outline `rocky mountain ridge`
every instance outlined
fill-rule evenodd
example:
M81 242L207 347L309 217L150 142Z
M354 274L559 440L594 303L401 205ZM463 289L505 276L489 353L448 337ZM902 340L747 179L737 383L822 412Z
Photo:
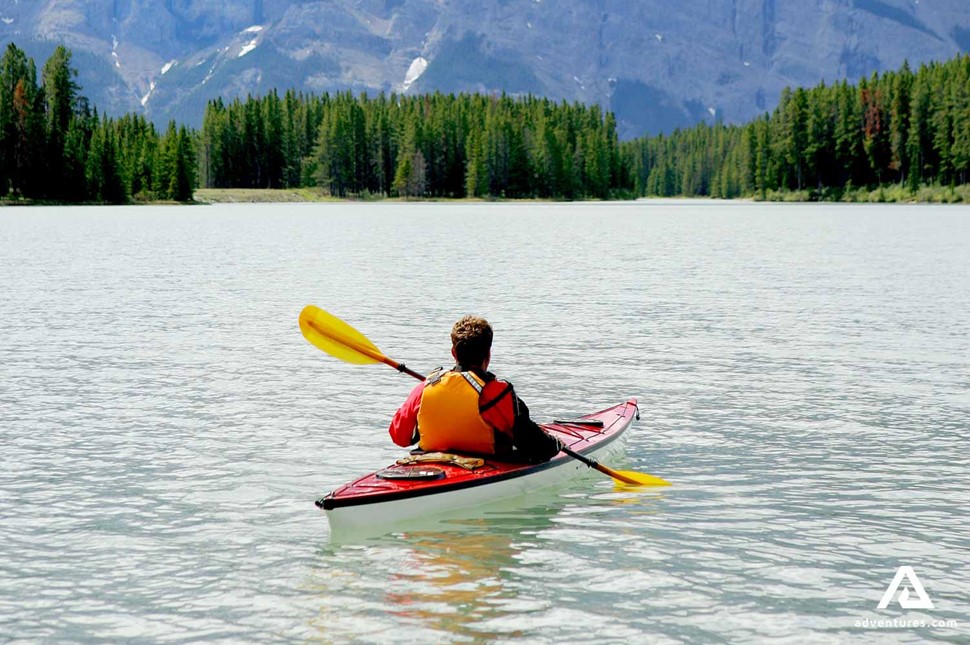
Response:
M41 63L58 42L72 48L85 95L110 115L141 110L160 123L172 118L198 126L205 103L215 96L232 97L290 88L316 92L391 92L462 91L528 93L601 105L616 112L623 137L660 132L706 120L743 121L774 106L782 87L857 78L882 70L948 58L970 50L970 4L963 0L812 0L800 3L762 0L466 0L74 0L3 0L0 4L0 40L23 47Z

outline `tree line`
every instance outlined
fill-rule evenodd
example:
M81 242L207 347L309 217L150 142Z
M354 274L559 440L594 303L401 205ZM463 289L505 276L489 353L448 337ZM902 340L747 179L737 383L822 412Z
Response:
M929 184L950 186L967 184L970 165L970 56L877 74L857 82L784 90L776 109L742 125L704 124L663 135L618 142L615 117L597 107L540 98L435 93L421 96L286 93L208 102L200 132L170 122L163 133L140 114L111 118L99 114L80 93L69 50L59 45L38 75L34 62L11 42L0 59L0 198L109 203L159 199L190 201L196 186L262 188L317 187L338 198L371 196L602 199L631 196L764 197L770 193L804 190L811 199L837 198L844 190L895 184L912 191Z
M552 102L548 99L459 94L353 96L350 92L318 96L290 91L280 97L276 92L227 103L218 98L207 105L200 137L202 184L211 187L284 187L317 186L334 196L379 196L549 198L563 199L606 198L628 191L630 184L621 160L615 118L596 106Z
M621 151L633 174L635 193L642 196L707 196L727 198L742 196L764 197L771 191L807 191L812 199L836 198L847 189L898 184L913 192L926 183L947 186L967 184L970 161L970 56L962 55L948 62L924 64L914 73L906 63L900 70L876 74L853 85L844 81L830 86L822 83L811 89L785 89L775 110L741 126L703 124L665 136L649 137L623 143Z
M190 200L197 184L197 136L187 128L171 122L165 132L160 134L152 123L142 116L130 114L119 118L102 117L80 93L70 51L61 45L57 47L42 69L39 84L35 62L11 42L0 59L0 199L22 199L70 202L126 203L133 199L146 200L161 199Z

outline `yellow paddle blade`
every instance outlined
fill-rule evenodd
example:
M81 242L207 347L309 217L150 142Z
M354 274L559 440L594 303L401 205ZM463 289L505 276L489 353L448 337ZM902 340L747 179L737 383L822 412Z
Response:
M314 305L309 305L304 308L299 317L299 326L304 337L313 345L323 351L343 361L354 364L369 364L389 361L379 349L367 338L348 324Z
M671 486L671 483L659 477L644 473L622 470L623 471L614 470L601 465L598 469L614 478L618 484L635 487L646 486Z

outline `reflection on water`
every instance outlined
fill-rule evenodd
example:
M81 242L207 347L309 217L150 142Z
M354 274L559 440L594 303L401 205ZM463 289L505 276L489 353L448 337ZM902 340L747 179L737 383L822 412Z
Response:
M403 204L247 205L206 208L32 209L0 212L0 445L0 641L330 641L733 642L966 642L970 635L970 514L968 427L970 406L970 208L725 204ZM655 492L618 491L600 474L467 520L402 527L380 539L334 540L314 498L401 455L386 437L387 422L413 384L388 368L344 365L311 348L300 336L295 317L308 302L325 306L367 333L385 352L423 372L447 362L449 326L463 313L483 313L496 328L493 367L514 383L538 420L582 414L637 395L642 417L629 435L623 468L663 476L675 486ZM899 565L913 566L936 608L932 610L875 609ZM931 626L872 631L857 621L894 618L925 621Z
M315 622L321 634L333 638L359 636L406 641L442 641L457 637L491 640L500 636L513 637L521 634L482 629L490 622L533 611L538 607L520 597L516 591L514 571L530 548L535 546L536 532L551 525L556 510L548 506L523 506L516 512L492 513L480 518L431 521L430 529L401 532L356 543L332 544L321 551L321 565L312 578L324 604L322 616ZM362 567L370 569L382 590L375 598L374 616L346 615L340 606L333 606L335 580L338 588L355 578Z
M521 501L489 506L480 518L429 520L424 529L403 531L381 537L331 544L323 548L307 589L320 597L321 610L312 623L320 636L337 639L354 636L383 641L434 642L471 640L482 641L537 636L537 624L554 621L563 602L577 602L591 580L598 580L622 594L629 584L621 579L637 571L625 571L621 563L606 564L591 576L586 567L575 567L577 556L566 550L558 553L549 548L558 541L592 549L591 556L600 557L620 543L635 538L635 532L618 528L608 543L579 538L581 532L602 524L622 505L636 505L641 516L657 511L650 508L661 496L655 493L631 494L577 492L575 488L541 493L529 504ZM359 589L361 572L366 570L372 601L354 604L348 613L346 589ZM573 587L573 596L551 597L535 587L544 580ZM600 479L580 479L576 484L602 490ZM568 623L579 628L578 616L571 616Z

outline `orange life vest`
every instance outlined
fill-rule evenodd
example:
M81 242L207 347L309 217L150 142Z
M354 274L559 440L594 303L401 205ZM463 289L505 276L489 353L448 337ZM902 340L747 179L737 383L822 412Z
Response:
M506 434L511 440L511 424L500 423L498 428L486 421L480 411L482 396L487 386L493 383L500 385L495 381L487 383L472 372L439 370L429 376L424 388L418 413L417 422L420 439L419 446L424 451L455 451L482 454L496 454L496 433ZM500 396L509 400L513 397L504 396L507 392L503 392ZM495 419L497 409L488 416Z

